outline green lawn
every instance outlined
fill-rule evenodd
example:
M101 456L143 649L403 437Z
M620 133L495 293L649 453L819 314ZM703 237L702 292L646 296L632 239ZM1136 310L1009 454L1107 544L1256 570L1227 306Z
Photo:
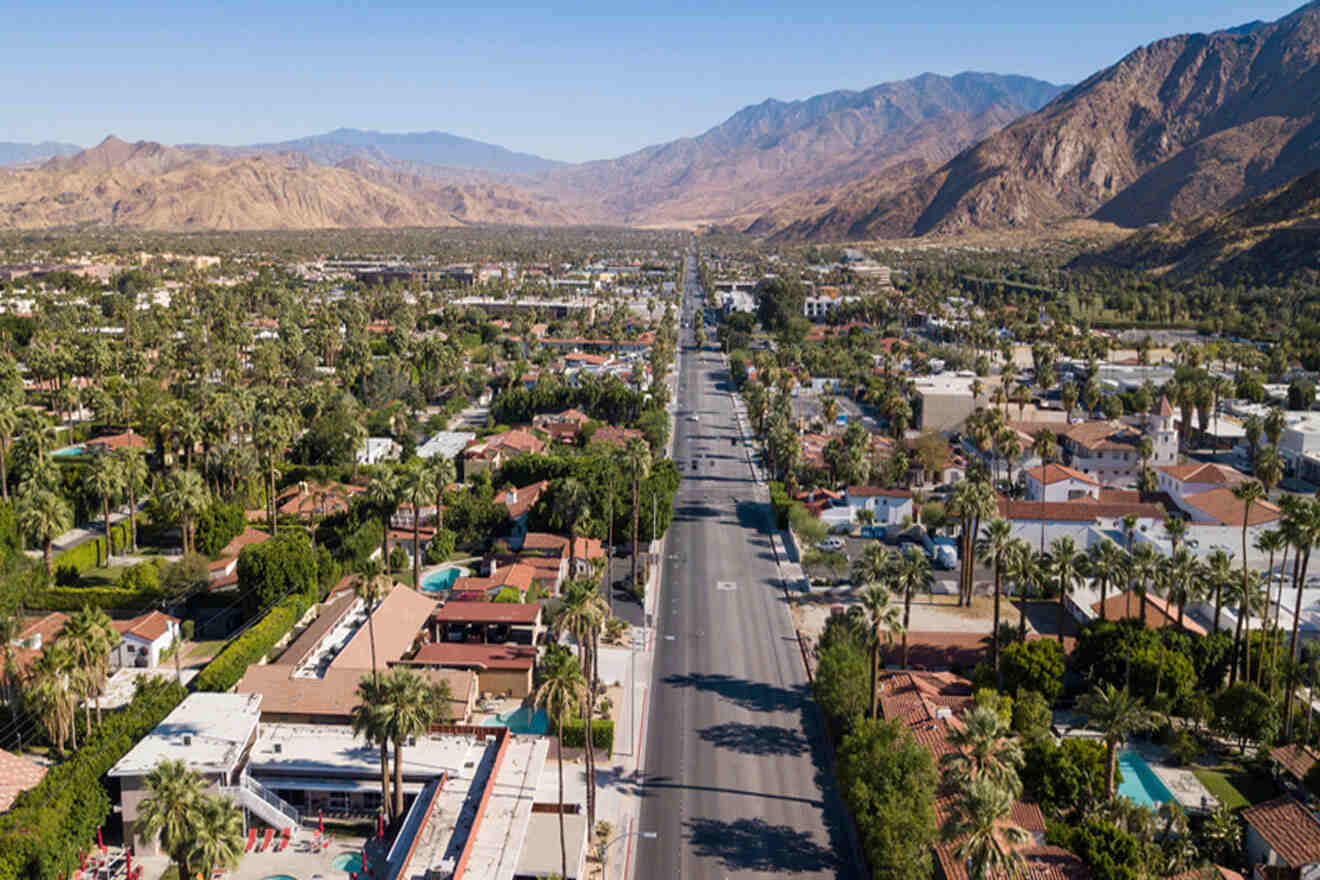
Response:
M1273 780L1268 777L1253 773L1234 761L1224 761L1217 765L1211 766L1198 765L1192 768L1195 775L1222 804L1234 810L1271 799L1278 793Z
M215 639L196 642L187 656L189 658L208 659L214 657L227 641L226 639Z

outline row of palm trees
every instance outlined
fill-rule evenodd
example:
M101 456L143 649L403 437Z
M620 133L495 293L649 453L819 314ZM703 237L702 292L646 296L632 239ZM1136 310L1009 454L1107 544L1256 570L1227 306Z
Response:
M84 707L84 731L92 731L92 707L95 702L96 722L100 726L102 718L100 698L109 669L111 654L120 641L120 636L107 614L102 609L85 607L71 615L58 635L33 661L21 691L22 701L40 721L60 754L64 754L66 740L77 748L76 714L79 703ZM0 623L0 635L5 636L6 660L5 691L8 696L14 683L9 674L9 634L17 634L16 615Z

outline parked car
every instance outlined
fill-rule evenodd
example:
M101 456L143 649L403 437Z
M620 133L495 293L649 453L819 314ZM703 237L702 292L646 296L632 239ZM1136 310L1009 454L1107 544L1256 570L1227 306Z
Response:
M959 557L955 539L944 537L934 539L931 557L937 566L947 571L957 567Z
M832 536L824 539L817 545L818 549L825 551L838 551L844 549L845 543L842 538Z

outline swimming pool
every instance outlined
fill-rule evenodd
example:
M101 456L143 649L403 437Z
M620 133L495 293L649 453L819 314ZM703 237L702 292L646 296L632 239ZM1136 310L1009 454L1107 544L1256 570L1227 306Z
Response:
M501 713L484 722L487 726L500 726L507 727L512 733L519 734L545 735L549 730L548 715L544 709L532 711L526 705L517 709Z
M360 873L362 870L362 862L361 853L355 852L350 852L336 856L331 865L337 870L347 873Z
M1118 787L1118 794L1145 806L1156 807L1160 804L1174 799L1172 794L1139 753L1128 751L1120 751L1117 761L1122 774L1122 780Z
M438 592L450 589L461 573L457 567L447 567L431 572L421 581L421 589L425 592Z
M56 450L51 453L52 457L74 457L86 454L86 447L79 445L75 445Z

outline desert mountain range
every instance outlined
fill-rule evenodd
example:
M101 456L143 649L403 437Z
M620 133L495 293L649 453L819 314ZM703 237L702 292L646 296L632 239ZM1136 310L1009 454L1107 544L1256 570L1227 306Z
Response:
M393 134L347 129L291 141L242 147L170 146L110 139L72 156L69 145L0 145L0 205L0 227L30 228L98 224L174 229L365 227L486 223L530 224L718 225L789 241L946 234L981 228L1030 227L1086 216L1132 228L1239 207L1320 167L1320 0L1273 23L1254 22L1219 33L1174 36L1148 44L1070 89L1025 77L978 73L932 75L789 102L771 100L744 108L709 131L609 160L569 165L440 132Z

